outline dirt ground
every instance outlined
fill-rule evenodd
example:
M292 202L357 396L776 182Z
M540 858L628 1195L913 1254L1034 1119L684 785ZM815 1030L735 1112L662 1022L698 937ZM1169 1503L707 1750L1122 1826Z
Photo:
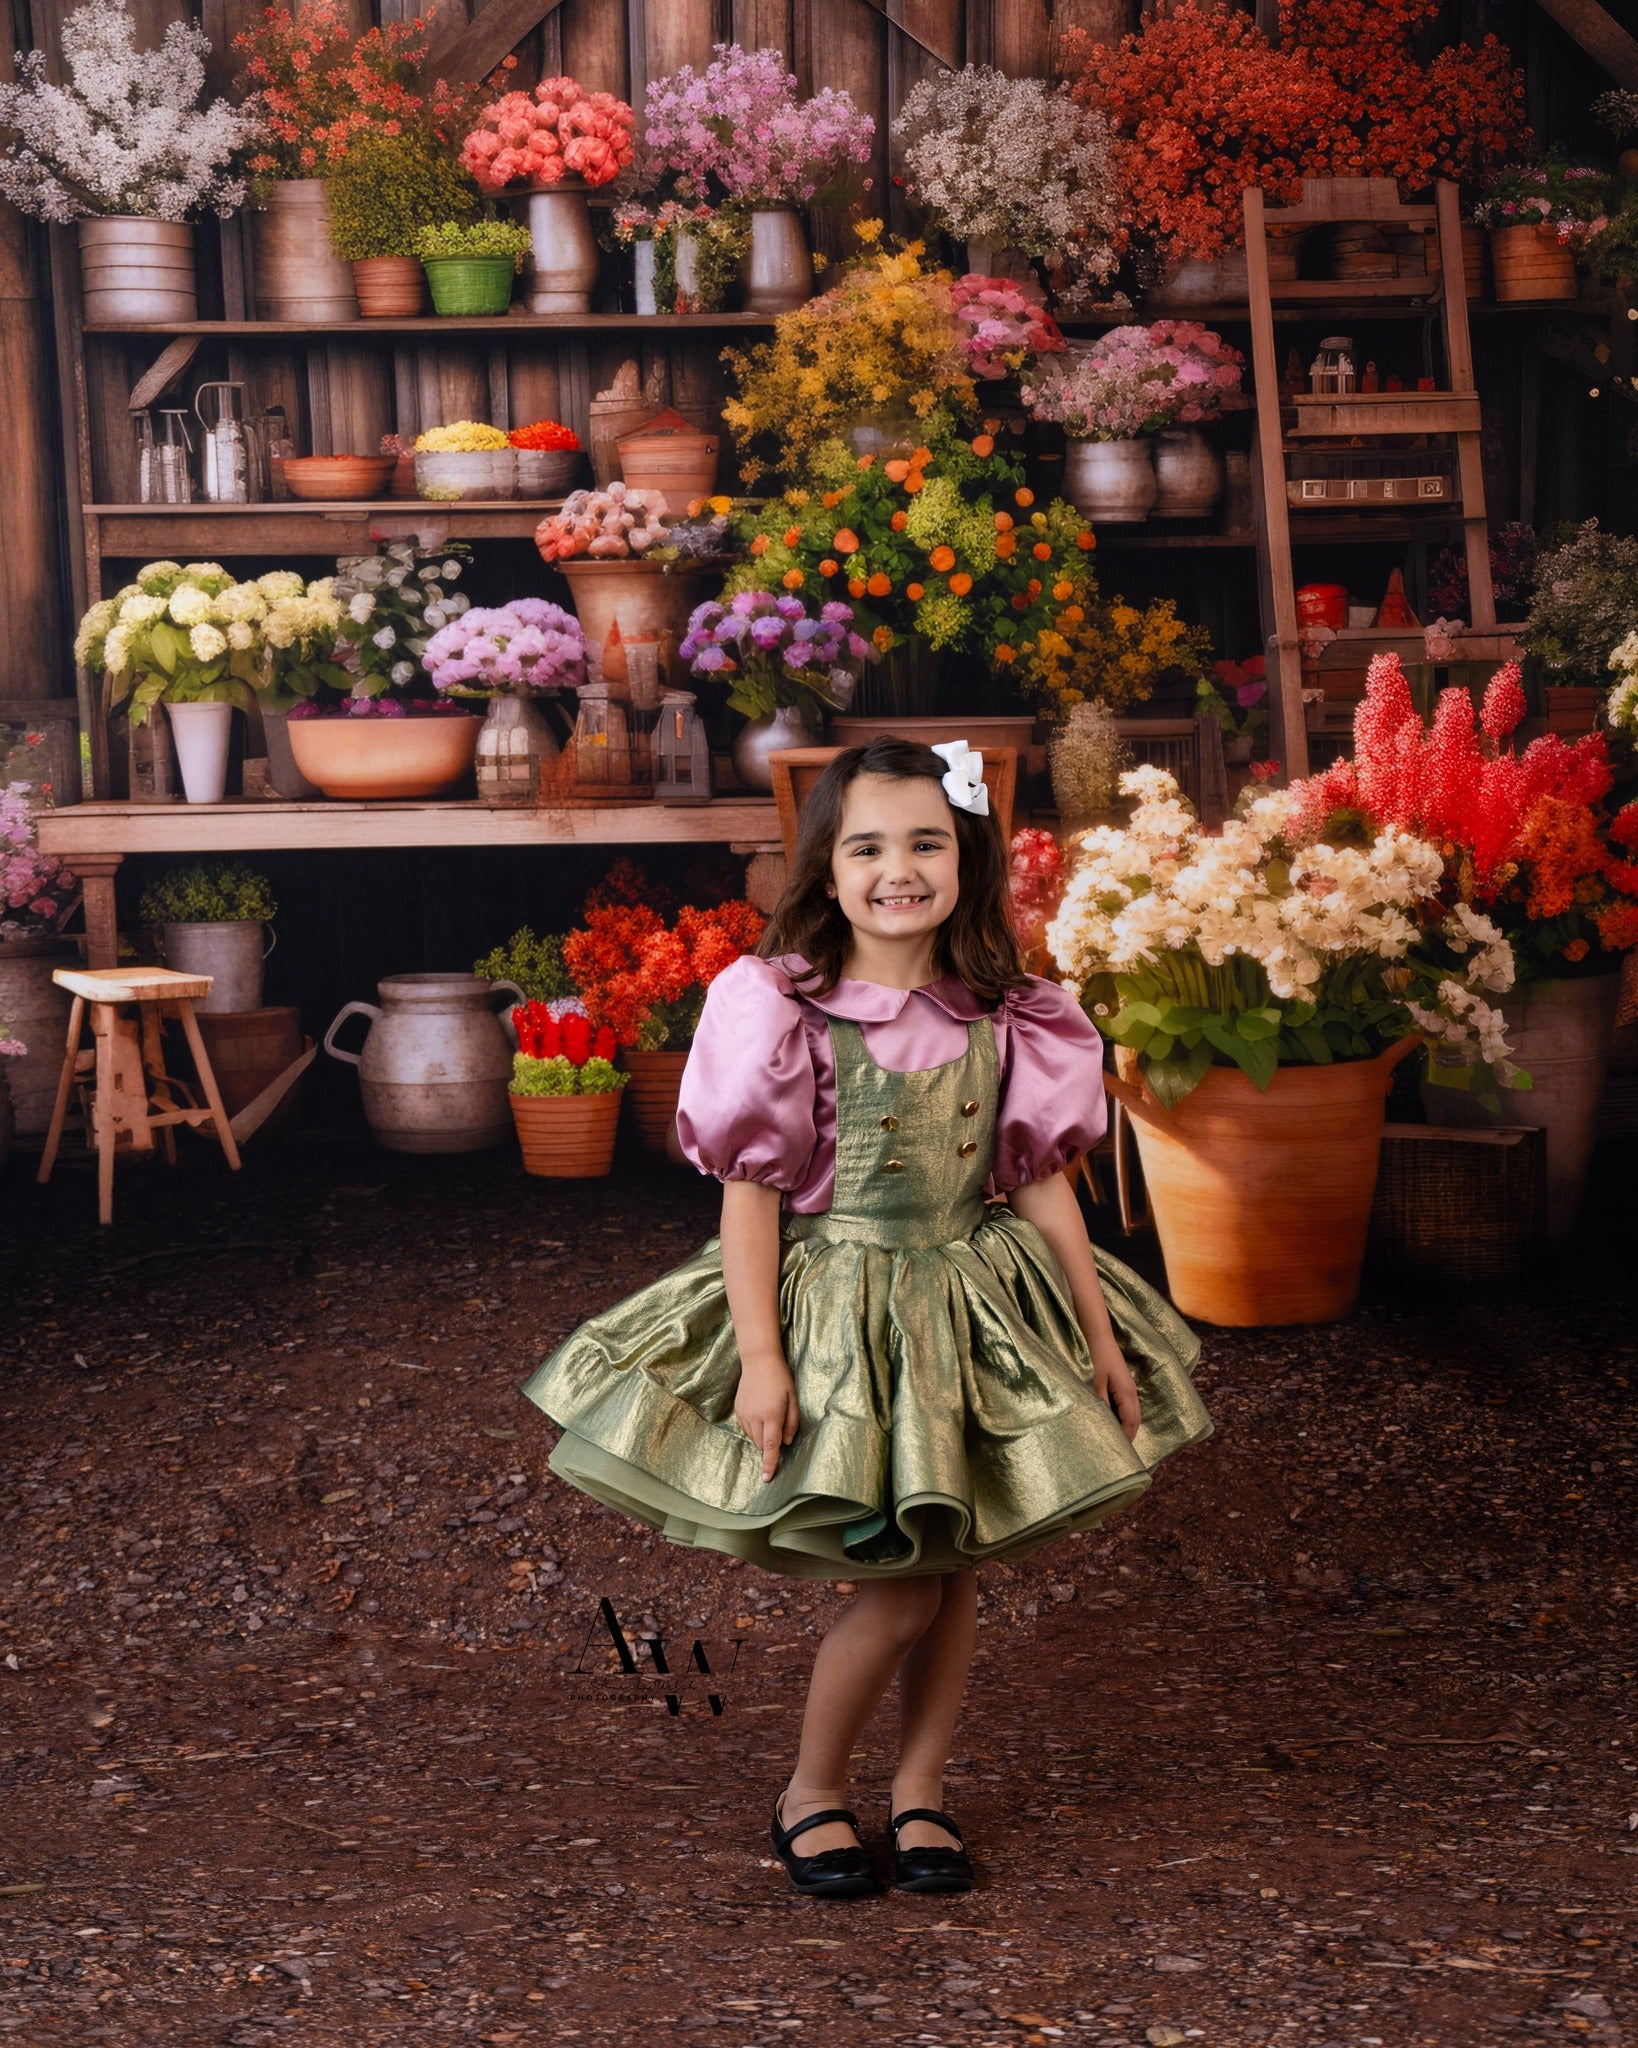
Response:
M21 1157L0 1189L0 1755L0 2035L117 2048L369 2048L634 2040L656 2029L733 2048L781 2042L1337 2048L1634 2042L1638 1744L1634 1731L1632 1150L1605 1147L1581 1239L1524 1294L1438 1303L1373 1292L1343 1327L1207 1335L1199 1382L1218 1427L1127 1516L982 1577L980 1648L946 1791L979 1868L970 1895L803 1899L771 1856L768 1808L789 1770L812 1648L847 1593L668 1546L545 1472L553 1428L518 1392L533 1363L579 1320L683 1257L715 1228L715 1184L632 1160L597 1184L528 1181L512 1157L395 1158L358 1136L301 1134L231 1176L200 1146L176 1176L122 1169L114 1229L99 1233L83 1167L36 1191ZM880 1868L895 1711L891 1693L867 1732L852 1789Z

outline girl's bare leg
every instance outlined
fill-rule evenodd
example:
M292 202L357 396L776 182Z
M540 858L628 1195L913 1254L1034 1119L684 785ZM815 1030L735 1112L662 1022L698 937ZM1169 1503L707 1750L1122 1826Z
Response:
M942 1597L938 1612L905 1658L900 1671L901 1753L891 1792L893 1814L911 1807L943 1808L942 1783L977 1636L977 1571L967 1568L939 1575ZM932 1822L908 1821L897 1836L900 1847L959 1847L955 1836Z
M859 1735L898 1669L942 1610L943 1575L920 1574L899 1579L860 1580L857 1592L825 1636L816 1655L808 1690L798 1760L778 1808L781 1821L786 1828L812 1812L849 1804L846 1795L849 1762ZM806 1831L793 1846L793 1854L817 1855L827 1848L856 1846L858 1836L845 1822L829 1822Z

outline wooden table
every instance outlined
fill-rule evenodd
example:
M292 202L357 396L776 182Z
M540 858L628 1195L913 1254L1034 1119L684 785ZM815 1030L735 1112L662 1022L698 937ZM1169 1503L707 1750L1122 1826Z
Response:
M41 813L38 836L43 850L65 861L83 882L89 967L117 966L115 878L126 855L145 853L192 855L365 848L571 845L722 844L746 854L782 852L776 809L771 797L728 797L693 806L644 802L552 808L494 807L476 801L347 803L334 801L143 804L97 800Z

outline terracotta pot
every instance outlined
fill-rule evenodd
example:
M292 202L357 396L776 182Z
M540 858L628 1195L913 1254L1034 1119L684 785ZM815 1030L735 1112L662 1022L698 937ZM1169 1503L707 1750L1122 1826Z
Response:
M492 1005L498 992L523 1000L515 983L452 972L391 975L377 983L380 1006L360 1001L345 1004L325 1034L324 1049L331 1057L359 1067L363 1106L375 1140L386 1149L419 1153L472 1151L503 1142L507 1129L506 1102L513 1050ZM355 1012L373 1020L359 1055L335 1044L338 1029Z
M1153 456L1157 493L1151 512L1154 517L1204 518L1213 511L1222 494L1225 474L1223 459L1208 437L1195 426L1164 429L1155 435Z
M1579 1214L1598 1130L1600 1105L1608 1066L1622 977L1618 972L1583 978L1557 978L1528 984L1499 998L1514 1062L1532 1077L1529 1089L1499 1091L1499 1109L1491 1110L1469 1091L1422 1079L1421 1100L1429 1123L1461 1128L1528 1127L1546 1132L1547 1232L1550 1242L1560 1243L1569 1237Z
M352 268L360 316L364 318L392 318L417 317L425 307L426 275L418 258L398 256L369 259L353 259Z
M389 494L393 499L413 499L420 496L416 484L415 457L412 453L395 457L390 481Z
M49 1125L56 1087L64 1057L67 1025L73 997L51 980L55 969L81 966L81 951L72 941L50 936L0 939L0 1014L27 1049L24 1055L0 1059L0 1068L9 1078L17 1132L29 1136L43 1133Z
M325 179L284 180L272 186L265 206L250 210L256 315L259 319L314 324L348 321L359 317L352 265L336 257L331 243L328 189Z
M1216 1067L1173 1110L1165 1110L1138 1077L1138 1056L1132 1048L1116 1047L1117 1073L1104 1076L1109 1093L1124 1104L1133 1120L1147 1189L1165 1260L1169 1295L1182 1314L1227 1327L1318 1323L1346 1317L1355 1306L1376 1179L1385 1101L1394 1065L1417 1045L1407 1038L1371 1060L1279 1068L1264 1094L1238 1068Z
M449 716L384 718L325 717L292 721L288 729L295 766L329 798L352 801L447 795L470 774L481 722L476 716Z
M668 1138L674 1129L681 1079L688 1056L685 1051L669 1050L645 1051L627 1050L621 1057L629 1078L624 1091L632 1103L632 1116L640 1139L651 1151L666 1152Z
M611 1169L622 1088L596 1094L543 1097L508 1096L522 1151L524 1170L537 1177L582 1178L606 1176Z
M83 217L78 223L85 323L155 323L197 320L198 312L194 257L194 234L191 224L134 216Z
M630 489L657 490L665 497L670 516L679 517L690 501L710 494L716 482L721 437L698 429L673 411L667 411L636 431L621 436L617 443L623 480Z
M379 499L388 491L397 460L391 456L340 455L288 457L282 462L285 481L293 498L306 501L361 501Z
M703 582L712 572L692 569L668 569L639 559L594 561L587 558L574 558L554 563L569 584L572 603L589 644L600 651L616 618L624 638L656 637L670 631L679 643L686 636L688 614L704 597Z
M1074 438L1068 439L1062 488L1066 497L1086 516L1110 524L1143 523L1155 501L1158 488L1149 436L1122 440L1098 441Z
M1496 301L1575 299L1577 291L1574 257L1570 249L1560 243L1554 230L1545 224L1519 225L1490 229L1490 244Z

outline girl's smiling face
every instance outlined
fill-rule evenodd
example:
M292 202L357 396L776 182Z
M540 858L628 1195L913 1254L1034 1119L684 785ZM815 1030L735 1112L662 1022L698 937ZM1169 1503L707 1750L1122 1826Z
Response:
M880 942L927 944L954 910L958 896L958 847L953 814L939 783L924 775L903 778L867 774L856 776L845 792L841 826L832 852L831 883L826 886L857 936Z

